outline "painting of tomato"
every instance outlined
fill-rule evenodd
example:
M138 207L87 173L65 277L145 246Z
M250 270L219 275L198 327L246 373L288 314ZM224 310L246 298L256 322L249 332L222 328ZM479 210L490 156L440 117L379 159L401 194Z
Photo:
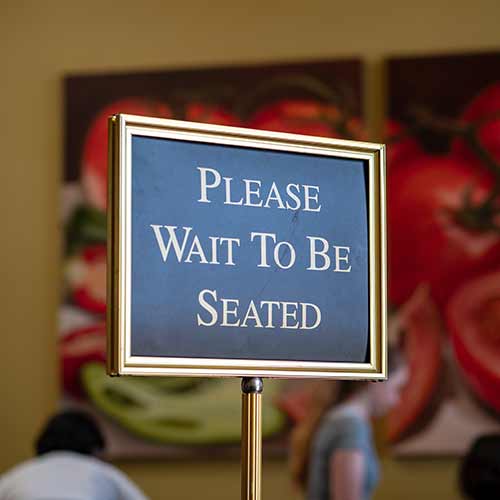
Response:
M350 117L334 104L329 104L314 100L287 99L289 100L279 100L258 108L248 122L248 126L251 128L298 134L361 140L364 138L364 130L358 117Z
M278 64L234 67L68 76L65 80L65 158L62 219L64 232L63 293L60 310L59 354L63 405L83 407L93 413L104 429L109 443L108 455L115 458L126 458L169 456L238 456L240 431L240 392L236 381L219 381L189 378L111 378L105 375L106 345L106 262L107 236L106 210L108 150L108 118L115 112L238 127L244 127L348 139L366 139L362 115L362 68L359 60L327 61L308 63ZM263 424L266 451L285 454L287 437L293 424L306 414L312 386L273 381L266 382L265 413Z
M411 298L399 309L397 321L398 335L402 336L401 342L403 351L409 367L409 379L402 391L400 403L389 413L387 420L388 439L392 442L397 442L409 432L425 411L432 398L436 387L439 383L442 372L442 356L443 330L439 313L436 306L430 297L428 287L422 286L414 292Z
M500 355L498 330L500 326L500 99L500 53L404 58L390 60L388 64L388 116L385 127L388 170L387 190L388 254L388 296L393 313L391 319L392 342L400 344L405 352L410 370L410 377L401 401L387 419L387 435L396 452L404 454L440 454L461 453L479 433L492 430L491 419L500 428ZM453 90L442 81L445 75Z
M388 224L391 229L388 242L390 256L389 297L394 304L400 304L407 300L420 283L429 284L434 301L444 305L458 284L470 276L500 260L500 233L489 229L494 226L493 213L491 217L482 210L494 186L494 177L488 170L475 167L474 163L452 155L421 154L415 159L409 159L403 163L406 167L391 171L388 181Z
M468 126L472 126L480 145L496 162L500 162L500 82L495 82L481 91L470 103L466 108L460 118L462 122ZM466 139L459 137L452 142L452 150L455 155L459 157L463 157L473 162L478 162L478 151L473 149Z
M65 391L78 399L86 396L85 395L81 381L81 375L83 366L90 362L99 362L104 365L106 358L106 328L104 322L100 322L93 325L81 328L77 328L66 332L60 342L59 351L61 366L62 379Z
M500 412L500 270L495 270L477 277L465 283L457 290L448 303L446 311L446 318L454 352L463 374L473 393L485 404L497 412Z
M106 310L106 246L102 244L96 245L88 246L71 256L66 265L66 275L72 301L81 308L90 312L101 314L105 314Z
M107 135L108 123L108 118L117 112L162 118L172 118L172 113L168 105L158 100L133 97L114 101L102 109L94 119L85 137L81 162L81 181L87 199L90 204L101 210L106 210L108 147L108 139Z

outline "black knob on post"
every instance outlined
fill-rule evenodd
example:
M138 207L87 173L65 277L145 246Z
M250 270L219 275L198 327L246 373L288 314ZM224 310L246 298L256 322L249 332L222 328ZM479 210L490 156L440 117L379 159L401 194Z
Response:
M259 394L263 392L263 382L262 378L258 377L243 377L241 384L241 389L244 394L250 394L254 393Z

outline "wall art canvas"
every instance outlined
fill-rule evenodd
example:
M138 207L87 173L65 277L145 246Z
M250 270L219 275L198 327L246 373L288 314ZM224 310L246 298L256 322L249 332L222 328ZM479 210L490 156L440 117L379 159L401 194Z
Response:
M109 457L117 458L167 456L184 457L217 455L238 456L240 433L240 382L236 379L109 377L105 374L106 250L107 118L115 112L339 138L364 139L362 119L362 66L358 59L301 63L84 75L71 75L65 78L65 160L62 193L62 223L64 232L63 293L60 309L59 341L63 405L84 407L93 413L100 422L107 437ZM290 430L306 411L312 386L299 382L265 381L263 432L267 453L282 453Z
M391 342L404 346L411 372L410 379L399 404L388 417L388 437L397 452L403 454L462 454L479 434L500 431L500 53L399 58L390 59L387 64L387 104L386 140L388 147L388 291L391 310L389 335Z

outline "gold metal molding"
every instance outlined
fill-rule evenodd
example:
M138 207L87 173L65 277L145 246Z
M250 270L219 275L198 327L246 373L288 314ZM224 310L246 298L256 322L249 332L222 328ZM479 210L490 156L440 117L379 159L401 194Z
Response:
M382 379L387 378L387 322L386 243L385 146L381 144L264 131L121 114L109 118L108 214L107 318L108 354L107 371L112 375L220 376L247 377ZM313 362L297 361L148 357L131 356L130 305L131 287L130 283L131 249L130 233L131 221L131 138L135 135L273 150L365 160L368 166L369 284L369 327L370 359L368 363Z

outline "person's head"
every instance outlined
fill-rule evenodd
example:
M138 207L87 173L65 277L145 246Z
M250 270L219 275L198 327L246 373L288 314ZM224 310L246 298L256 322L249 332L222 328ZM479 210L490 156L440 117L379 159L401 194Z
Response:
M336 404L344 403L361 395L366 400L369 412L374 417L380 417L388 413L392 408L398 404L401 392L408 379L408 368L401 355L396 349L390 349L388 356L388 379L375 383L364 381L339 381L335 389L336 393L332 400Z
M399 359L389 366L389 376L387 380L374 384L370 385L371 408L373 416L378 417L385 415L394 407L399 403L401 393L408 380L409 373L407 365Z
M105 445L104 437L94 421L90 416L80 411L72 410L60 413L51 418L45 426L36 441L35 446L37 455L41 455L53 451L70 451L88 455L93 455L103 450Z
M472 500L491 500L500 498L500 434L491 434L482 436L475 441L464 457L460 468L459 477L459 481L462 491L466 497Z

